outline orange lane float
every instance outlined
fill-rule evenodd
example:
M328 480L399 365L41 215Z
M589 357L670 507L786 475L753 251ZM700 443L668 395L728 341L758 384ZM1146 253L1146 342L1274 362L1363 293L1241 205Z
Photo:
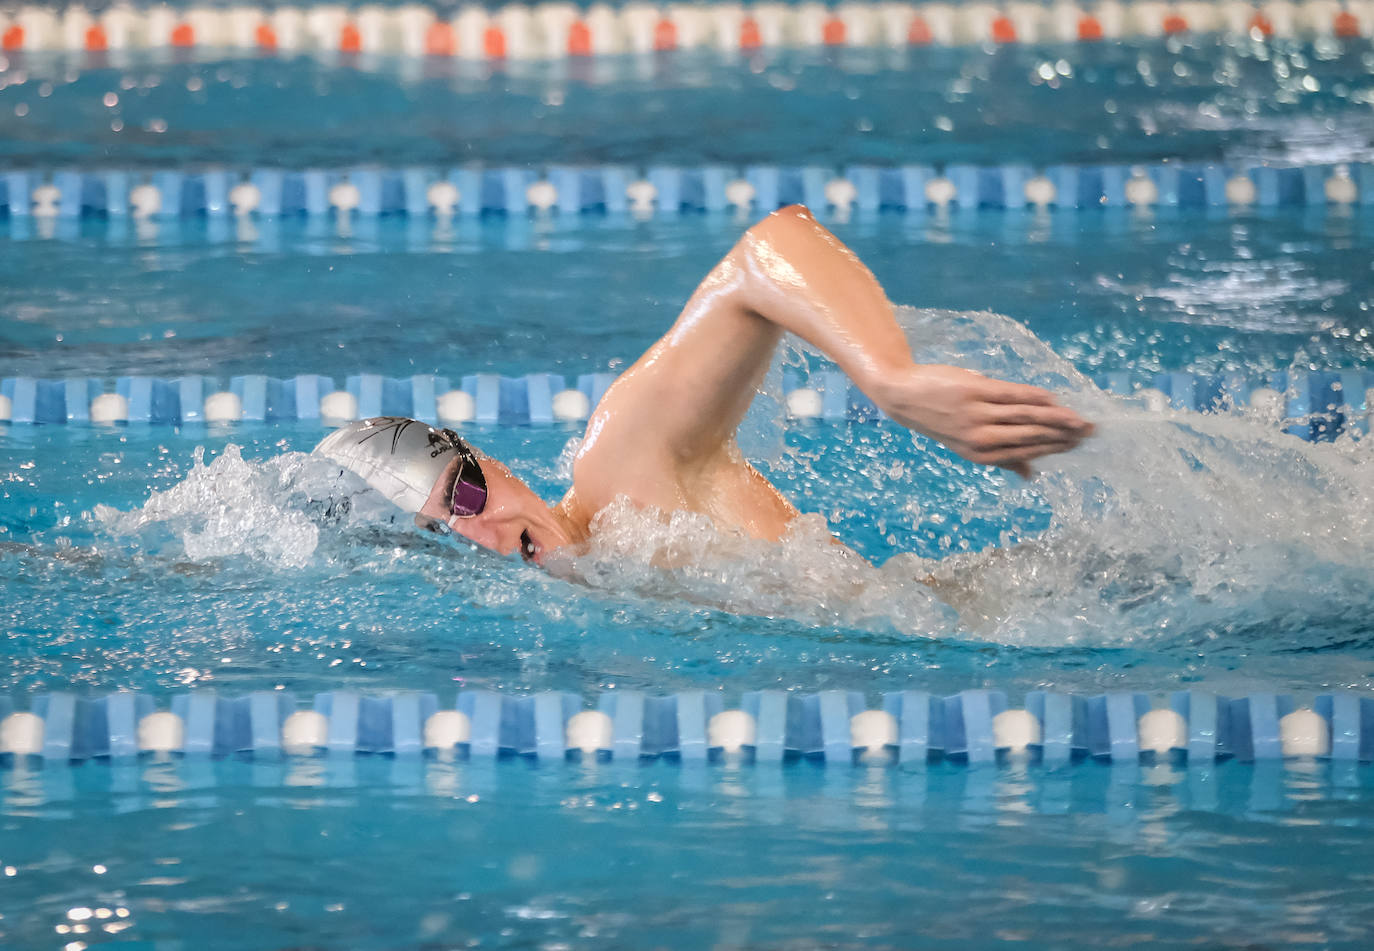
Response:
M431 56L448 57L454 55L456 48L456 39L453 28L449 23L442 21L436 21L429 26L426 32L424 46L426 54Z
M751 17L747 17L741 22L740 33L740 48L750 50L759 48L762 44L761 34L757 21Z
M1336 36L1343 38L1352 38L1360 36L1360 25L1357 17L1348 10L1342 10L1336 14L1333 20L1333 30Z
M572 56L589 56L592 50L590 29L583 20L575 20L569 27L567 43L567 53Z
M340 32L339 51L345 53L359 53L362 45L360 32L355 24L348 22L343 25Z
M659 19L654 29L653 46L656 51L667 51L676 49L678 42L677 29L675 24L667 18Z
M504 59L507 54L507 46L505 34L498 26L488 26L484 33L483 40L483 48L485 56L490 59Z

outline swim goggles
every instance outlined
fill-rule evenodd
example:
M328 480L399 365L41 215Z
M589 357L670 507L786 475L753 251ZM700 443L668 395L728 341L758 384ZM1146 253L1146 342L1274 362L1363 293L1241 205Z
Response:
M453 473L451 482L445 487L444 497L448 499L448 506L452 515L461 518L471 518L480 514L485 507L488 493L485 477L475 454L469 445L452 430L446 428L438 431L448 442L456 457L452 465Z

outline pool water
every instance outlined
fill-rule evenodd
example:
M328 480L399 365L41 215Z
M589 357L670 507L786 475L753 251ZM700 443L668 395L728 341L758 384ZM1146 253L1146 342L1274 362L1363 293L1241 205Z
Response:
M1114 943L1138 947L1367 947L1370 937L1367 857L1370 840L1370 767L1334 775L1323 768L1229 764L1206 770L1081 765L1058 773L1034 768L841 771L802 763L789 768L689 768L684 765L529 767L520 762L433 764L351 758L313 763L85 767L5 779L2 861L17 869L0 894L0 932L15 947L61 947L72 941L177 949L331 947L358 949L433 948L1097 948Z
M78 57L16 57L0 78L0 153L21 168L86 164L133 167L259 164L291 168L368 164L685 164L779 162L792 158L820 164L1146 162L1159 160L1292 163L1369 161L1374 61L1366 39L1260 43L1205 36L1157 42L898 50L766 51L743 59L699 52L601 58L588 62L481 64L405 60L225 59L185 62L185 55L129 54L127 65L90 68Z
M745 690L857 690L875 707L883 691L996 689L1018 707L1029 691L1284 692L1305 706L1322 693L1374 690L1374 469L1359 425L1326 443L1301 442L1261 413L1154 412L1097 388L1104 373L1373 370L1374 220L1367 204L1352 208L989 210L824 217L888 288L918 356L1048 386L1100 424L1098 437L1026 482L966 463L886 422L786 420L778 409L778 380L825 369L815 355L789 347L746 423L742 445L808 516L778 547L720 534L701 520L612 508L593 547L541 570L418 532L385 503L307 452L327 431L319 425L0 426L0 692L26 705L43 691L181 693L432 691L447 706L461 688L505 693L712 690L731 708ZM1369 947L1374 766L1321 759L1186 764L1177 760L829 765L802 757L778 764L348 756L0 763L0 946L202 948L564 948ZM0 62L0 156L26 168L523 164L1098 162L1330 163L1368 160L1373 59L1367 40L1274 44L1203 38L1154 43L889 52L771 53L735 61L697 54L536 66L210 59L140 55L117 67L33 56ZM528 217L255 220L0 219L0 377L331 374L617 372L664 331L695 284L749 223L730 215L590 216ZM465 429L551 501L566 490L579 427L561 424Z
M787 423L766 391L744 427L744 443L765 473L815 519L801 523L781 548L720 535L700 520L607 511L596 546L546 573L418 533L381 500L304 454L325 431L316 425L200 429L39 427L10 432L3 527L11 631L9 682L14 688L71 683L138 688L199 684L322 690L335 681L434 688L460 684L591 691L612 682L653 690L739 681L756 664L781 686L801 687L823 672L827 685L865 690L875 678L919 677L952 689L990 684L1152 688L1209 680L1279 679L1291 688L1367 683L1370 597L1364 567L1374 546L1368 442L1350 434L1333 443L1305 444L1252 414L1153 414L1108 395L1014 321L992 314L906 310L901 315L921 360L956 359L984 371L1053 387L1102 426L1102 434L1074 454L1047 460L1032 483L966 463L888 423ZM478 428L469 434L552 501L567 490L576 426ZM64 636L52 642L50 601L62 604ZM832 530L867 561L829 545Z
M700 279L736 241L749 221L726 214L649 220L592 216L550 220L464 219L437 234L434 223L374 218L340 238L331 223L299 219L255 223L244 241L202 219L160 223L149 242L102 220L69 223L58 240L9 240L0 259L0 346L5 376L150 376L323 373L339 378L362 371L387 375L556 372L570 375L623 369L665 330ZM1353 210L1277 208L1227 215L1199 209L1160 209L1149 215L1114 208L1095 213L972 210L945 215L885 213L826 223L863 258L897 304L1007 313L1090 375L1114 371L1260 374L1277 369L1359 369L1374 365L1370 310L1374 294L1374 211L1367 205Z

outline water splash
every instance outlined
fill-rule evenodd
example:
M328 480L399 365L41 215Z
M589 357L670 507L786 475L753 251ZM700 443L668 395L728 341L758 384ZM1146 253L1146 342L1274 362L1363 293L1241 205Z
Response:
M960 607L964 625L999 641L1053 643L1108 639L1126 642L1172 635L1207 641L1228 632L1306 633L1309 647L1371 632L1366 618L1374 604L1366 568L1374 557L1374 473L1370 440L1315 445L1294 438L1267 421L1241 414L1152 413L1104 393L1020 325L997 315L912 310L903 316L921 359L954 361L990 374L1049 386L1098 425L1098 436L1073 453L1045 459L1034 489L1051 510L1051 527L1032 543L992 553L955 556L931 567L937 590Z
M187 558L199 562L240 555L263 560L276 567L299 568L309 564L320 542L320 523L355 524L392 519L386 503L351 474L341 473L338 467L304 453L287 453L256 463L243 458L239 447L231 443L209 464L204 463L205 449L197 446L190 471L182 482L164 491L155 492L141 508L125 513L105 505L97 505L92 514L109 532L159 549L161 539L169 534L178 540Z
M717 529L707 516L683 511L668 513L652 508L637 508L623 495L593 518L591 542L585 551L553 559L549 567L558 575L605 590L668 601L681 600L743 614L788 617L815 625L897 630L903 633L935 635L953 629L954 614L913 577L894 584L864 559L838 542L820 515L802 515L777 544Z

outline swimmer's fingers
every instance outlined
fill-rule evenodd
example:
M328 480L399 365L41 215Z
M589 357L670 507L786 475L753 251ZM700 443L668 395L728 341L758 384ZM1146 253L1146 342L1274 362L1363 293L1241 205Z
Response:
M982 464L1005 466L1026 475L1030 470L1023 465L1038 456L1069 449L1094 431L1092 426L1071 409L1057 405L1051 392L1029 385L996 380L968 370L948 366L928 365L914 367L908 372L884 376L866 391L892 419L939 441L963 457Z
M1053 394L1049 391L1037 386L983 377L986 382L983 397L990 402L1006 404L1018 404L1048 406L1056 405Z
M1004 404L991 402L985 405L985 417L988 422L1003 425L1032 425L1055 428L1062 431L1091 435L1094 426L1072 409L1057 405Z
M1066 430L1058 426L1038 425L1003 425L983 427L975 444L979 450L990 452L1019 450L1024 447L1033 450L1038 447L1062 444L1072 447L1077 445L1086 436L1075 430Z
M963 371L940 367L931 367L928 371L942 371L942 375L965 386L971 414L979 422L1006 425L1034 425L1055 427L1067 433L1087 436L1092 434L1093 426L1075 411L1058 403L1053 393L1041 387L991 378L972 371Z

